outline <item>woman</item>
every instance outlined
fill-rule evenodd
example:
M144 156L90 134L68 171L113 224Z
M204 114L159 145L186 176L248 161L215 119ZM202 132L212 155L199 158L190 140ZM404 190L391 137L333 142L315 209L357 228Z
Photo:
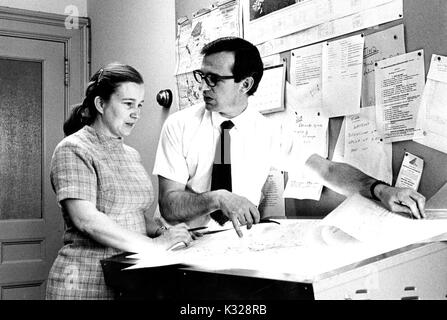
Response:
M176 243L183 242L187 244L192 240L191 235L183 224L167 229L144 216L154 201L154 193L150 178L142 165L139 153L123 143L123 138L130 134L140 116L144 95L144 88L142 76L131 66L113 63L98 71L92 78L87 88L85 98L82 104L74 108L69 119L64 123L64 131L67 137L59 143L54 152L51 164L51 182L62 210L66 225L64 236L64 245L59 252L50 272L47 284L46 299L110 299L114 298L112 290L105 285L100 260L123 251L139 252L156 249L167 249Z

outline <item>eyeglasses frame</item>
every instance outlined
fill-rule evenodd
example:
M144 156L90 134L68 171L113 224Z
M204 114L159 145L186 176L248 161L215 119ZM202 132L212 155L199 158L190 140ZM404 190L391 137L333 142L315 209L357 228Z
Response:
M205 83L211 88L216 86L219 81L224 80L233 79L235 78L234 74L233 76L223 76L212 73L206 74L204 73L200 70L194 70L193 73L195 79L198 83L202 83L204 79L205 81ZM214 76L216 77L216 81L212 83L210 83L209 75L210 76Z

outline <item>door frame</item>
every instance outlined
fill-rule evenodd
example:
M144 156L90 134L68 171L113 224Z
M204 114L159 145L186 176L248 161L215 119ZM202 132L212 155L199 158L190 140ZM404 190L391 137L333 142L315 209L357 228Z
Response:
M63 107L63 112L63 120L66 120L71 109L71 106L82 101L84 94L84 89L90 77L91 71L90 62L91 58L90 45L90 19L81 17L77 18L77 29L69 29L65 27L66 20L73 17L55 14L38 12L27 10L4 7L0 6L0 36L13 39L33 40L49 42L58 44L58 46L63 45L63 56L60 61L65 70L65 76L63 88ZM46 215L42 206L42 218L46 219ZM62 234L64 230L60 230L58 225L58 233ZM55 124L62 128L63 123ZM44 185L42 185L42 192L45 193ZM15 225L15 220L8 221ZM14 227L9 231L14 234ZM51 252L51 259L53 256L55 252ZM42 252L43 255L50 257L46 254ZM44 160L46 156L42 154ZM43 177L43 179L48 179L48 177ZM42 294L44 296L44 288ZM61 215L60 219L63 220Z
M26 39L41 40L63 43L65 50L65 70L66 74L64 114L66 120L71 106L82 101L84 94L84 89L90 77L91 71L91 59L90 44L91 38L90 23L90 19L86 17L77 17L78 29L67 29L65 25L68 17L64 15L12 8L0 6L0 35Z

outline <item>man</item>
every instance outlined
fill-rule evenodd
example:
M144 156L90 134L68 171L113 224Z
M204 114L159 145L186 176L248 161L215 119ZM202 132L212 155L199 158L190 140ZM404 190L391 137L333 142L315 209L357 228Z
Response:
M159 177L159 203L162 216L170 223L188 222L192 227L205 224L210 220L209 216L217 211L231 221L238 235L242 237L240 225L247 225L248 229L260 220L260 214L257 207L262 196L261 190L272 166L275 166L275 158L280 152L277 132L275 126L265 117L248 104L249 97L255 93L263 73L263 65L258 49L244 39L230 37L219 39L208 44L202 49L203 59L201 69L194 71L195 79L200 82L205 105L194 106L171 115L166 121L162 130L153 173ZM425 198L414 190L394 188L372 178L355 168L346 164L332 162L315 154L302 163L306 170L310 170L327 187L346 196L357 193L380 200L385 207L393 211L411 214L417 218L424 218ZM225 129L220 127L227 120L232 120L229 132L231 143L231 168L232 192L221 188L212 191L212 177L214 173L216 148Z

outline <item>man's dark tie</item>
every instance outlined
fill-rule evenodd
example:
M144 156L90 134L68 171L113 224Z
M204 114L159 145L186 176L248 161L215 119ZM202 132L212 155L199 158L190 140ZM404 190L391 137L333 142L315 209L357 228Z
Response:
M234 125L229 119L228 121L224 121L221 125L221 132L220 139L217 144L215 156L212 173L211 190L215 190L224 189L232 192L231 166L230 141L230 136L229 132ZM223 213L220 209L219 211L212 212L210 215L215 221L222 225L229 220Z

